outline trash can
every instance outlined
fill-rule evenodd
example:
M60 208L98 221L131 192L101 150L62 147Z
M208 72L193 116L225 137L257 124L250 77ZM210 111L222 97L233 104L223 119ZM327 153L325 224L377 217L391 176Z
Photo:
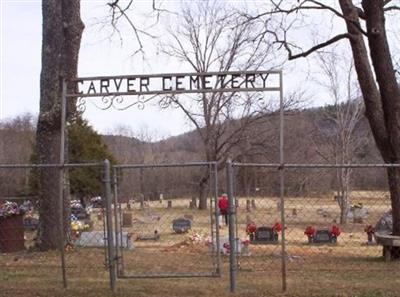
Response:
M20 251L25 249L24 242L24 235L23 214L15 214L10 216L4 217L0 217L0 252L5 253Z

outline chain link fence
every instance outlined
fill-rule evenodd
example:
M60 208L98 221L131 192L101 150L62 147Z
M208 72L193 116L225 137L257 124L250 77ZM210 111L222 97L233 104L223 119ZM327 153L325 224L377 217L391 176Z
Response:
M275 293L283 289L291 291L303 288L311 293L325 291L326 295L338 293L342 288L358 290L395 289L400 275L397 264L384 261L383 246L376 241L376 232L390 233L392 219L390 214L391 206L390 196L387 185L386 172L388 166L398 166L373 164L367 165L306 165L286 164L284 168L271 164L246 164L234 163L232 177L236 210L236 225L235 236L236 244L237 288L248 287L250 281L256 286Z
M82 285L80 281L88 276L99 279L107 285L109 278L109 265L106 251L107 243L105 202L103 193L104 187L104 164L70 164L62 167L58 165L0 165L0 256L1 294L12 295L22 286L18 283L22 278L25 284L33 289L40 284L46 283L45 287L51 290L63 287L78 287ZM57 182L52 190L55 195L51 203L46 204L38 198L38 179L41 170L45 170L49 174L54 175ZM84 196L74 193L74 183L79 183L79 176L84 175L88 172L95 173L92 182L97 183L97 192L86 191ZM60 183L62 184L63 206L60 208ZM71 196L66 195L67 191L72 192ZM70 176L69 180L63 177ZM41 212L41 208L47 210Z
M122 165L114 167L115 179L117 186L115 190L115 200L119 210L115 212L116 224L118 276L127 278L219 276L220 268L220 260L217 249L220 231L216 223L216 202L217 188L216 163L183 163L181 164L147 165Z
M151 278L221 276L239 291L279 293L283 289L331 295L344 290L396 290L399 284L398 263L385 261L382 244L377 244L376 235L379 229L389 233L391 204L386 175L387 167L396 165L304 165L288 164L282 167L276 164L251 164L233 163L231 174L227 171L228 183L222 192L228 192L232 203L230 213L232 225L226 226L218 210L219 183L225 185L222 172L217 176L217 165L213 163L198 163L154 165L121 165L108 168L107 163L94 164L44 165L0 165L1 206L0 223L0 285L2 294L13 295L22 283L33 288L45 283L46 290L58 289L63 286L85 288L88 280L95 280L99 286L115 288L117 278ZM51 171L55 175L80 176L86 168L97 172L97 181L101 190L90 192L83 198L73 194L70 200L64 199L69 207L64 207L63 238L55 237L57 247L47 251L41 251L41 228L40 205L35 186L35 177L40 169ZM208 208L199 211L199 194L202 190ZM69 184L63 183L64 193L73 192L73 179ZM54 216L51 226L59 230L61 222ZM56 194L60 185L55 185Z

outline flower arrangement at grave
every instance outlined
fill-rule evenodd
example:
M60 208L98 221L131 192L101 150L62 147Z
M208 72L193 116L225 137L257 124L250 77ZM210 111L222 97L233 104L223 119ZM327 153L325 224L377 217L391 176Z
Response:
M0 202L0 218L5 218L10 217L16 215L21 215L25 214L26 209L22 207L20 207L17 203L8 201L5 202L1 204Z
M250 256L251 252L250 254L250 248L249 250L250 242L251 242L248 238L244 238L240 241L242 245L241 255L242 254L244 256Z
M279 233L280 232L282 231L282 227L281 223L277 222L273 225L272 229Z
M364 228L364 232L368 233L366 234L371 234L371 235L375 233L375 229L372 225L368 225Z
M331 235L337 237L335 238L339 237L339 236L341 233L340 228L338 226L334 225L333 225L331 229Z
M310 225L305 228L304 234L308 237L308 242L311 243L335 243L341 232L340 228L338 226L334 225L329 229L317 229ZM323 239L322 238L323 234L330 236Z
M372 244L373 242L373 236L375 233L375 229L372 225L368 225L364 228L364 232L368 233L367 234L367 242L368 244Z
M253 222L251 222L247 224L246 229L246 234L250 237L250 241L254 239L256 230L257 230L257 227L255 223Z
M304 233L309 239L309 240L313 238L315 236L316 230L313 226L307 226L304 232Z

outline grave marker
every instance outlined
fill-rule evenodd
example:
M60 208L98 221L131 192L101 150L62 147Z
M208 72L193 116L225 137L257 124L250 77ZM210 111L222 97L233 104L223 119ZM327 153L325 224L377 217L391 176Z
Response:
M122 220L122 226L125 227L132 227L132 213L123 213Z
M277 243L278 241L278 234L276 230L274 228L262 226L263 227L259 227L256 229L254 237L252 241L253 244L260 244Z
M184 218L180 218L173 220L172 225L173 223L172 227L175 233L179 233L177 234L188 232L191 228L191 220Z

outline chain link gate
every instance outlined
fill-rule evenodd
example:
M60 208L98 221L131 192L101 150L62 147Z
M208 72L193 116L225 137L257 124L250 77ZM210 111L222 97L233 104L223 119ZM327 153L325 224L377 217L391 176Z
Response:
M198 162L192 163L152 165L119 165L113 167L114 183L114 199L113 203L114 211L115 256L117 268L117 277L122 278L144 278L203 277L220 277L220 256L218 252L219 238L217 203L218 186L217 163ZM207 209L198 209L198 196L201 189L206 200Z

